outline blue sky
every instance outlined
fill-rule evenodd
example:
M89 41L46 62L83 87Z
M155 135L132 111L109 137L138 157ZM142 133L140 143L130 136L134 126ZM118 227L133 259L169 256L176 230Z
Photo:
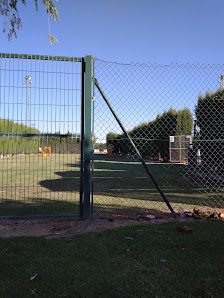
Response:
M180 0L96 0L60 0L56 4L60 15L61 23L51 21L51 31L59 40L58 45L50 45L48 41L48 23L47 16L40 3L39 12L36 13L33 1L29 0L29 4L25 7L20 4L20 11L23 27L18 32L18 38L8 42L6 34L0 32L0 52L39 54L69 56L83 56L89 54L101 59L122 62L155 62L163 64L168 64L172 62L185 63L223 63L223 47L224 39L223 18L224 4L223 0L190 0L186 1Z
M48 20L47 15L40 2L38 14L35 10L34 2L30 0L26 6L19 6L23 26L18 32L18 37L8 41L7 35L0 30L0 53L11 53L79 57L91 55L103 60L124 63L156 63L162 65L168 65L172 63L196 65L206 65L206 68L176 68L147 70L148 78L144 78L145 68L131 67L125 69L119 66L96 62L97 76L116 111L120 116L127 129L132 129L135 125L154 120L157 115L172 107L176 109L187 107L194 113L197 97L201 91L204 95L207 89L214 91L219 87L218 76L224 74L223 63L224 33L223 20L224 2L220 0L154 0L73 0L61 0L55 2L59 12L60 23L51 20L51 33L56 36L59 41L57 45L51 45L48 40ZM2 61L0 66L2 70L0 78L1 86L0 117L24 123L25 119L25 111L26 91L23 81L26 75L32 76L32 83L30 89L30 116L31 124L42 131L54 132L59 130L63 133L70 132L80 132L80 103L76 103L80 98L80 69L74 70L70 77L65 79L68 64L37 62L28 61L24 62L22 69L16 76L11 70L18 65L14 62ZM96 135L104 141L106 135L109 131L118 132L119 128L97 94L95 117ZM51 75L54 69L58 71L61 66L64 70L57 75ZM58 84L58 94L54 93L55 84ZM127 80L133 81L131 90ZM142 83L137 83L136 79L143 78ZM119 79L125 76L124 83ZM211 69L209 64L217 66ZM43 74L42 67L47 73ZM67 91L74 88L72 93ZM72 105L69 110L68 103ZM133 77L129 76L132 71ZM133 102L133 93L135 97Z

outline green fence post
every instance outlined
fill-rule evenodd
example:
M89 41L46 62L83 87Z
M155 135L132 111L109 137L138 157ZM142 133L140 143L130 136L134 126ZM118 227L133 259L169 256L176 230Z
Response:
M80 192L79 211L79 217L82 218L83 216L83 204L84 184L84 110L85 90L85 59L83 56L82 60L81 73L81 126L80 141L81 139L80 146L80 188Z
M88 219L90 216L90 201L91 183L90 179L91 177L90 173L91 157L91 107L92 85L92 56L86 56L85 59L85 90L84 113L84 211L84 219Z

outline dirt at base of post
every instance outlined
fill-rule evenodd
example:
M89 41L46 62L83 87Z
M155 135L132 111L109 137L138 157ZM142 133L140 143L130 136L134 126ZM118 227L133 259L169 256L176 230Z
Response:
M69 218L54 218L32 219L16 219L18 220L5 219L0 221L0 237L4 238L17 237L25 237L29 236L38 237L43 237L47 239L60 239L69 238L77 234L100 231L108 229L131 225L146 223L149 224L158 224L168 222L182 222L184 223L200 219L204 220L213 219L224 219L224 213L223 209L211 209L203 208L201 209L194 209L193 212L180 210L175 217L171 212L166 212L158 210L143 210L137 213L123 214L114 214L111 212L103 212L95 214L92 219L84 220Z

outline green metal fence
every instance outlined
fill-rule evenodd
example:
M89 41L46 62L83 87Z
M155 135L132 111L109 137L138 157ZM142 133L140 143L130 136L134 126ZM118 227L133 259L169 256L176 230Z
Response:
M95 100L94 161L94 211L110 211L117 212L144 209L177 210L184 209L191 210L195 207L223 208L224 200L224 97L224 81L223 77L224 65L196 65L188 64L184 65L174 64L169 65L145 64L126 64L103 61L95 58L94 62L95 76Z
M6 54L0 54L0 195L1 205L0 216L71 216L78 215L86 219L96 212L107 211L120 213L148 209L168 210L172 212L199 207L223 208L224 172L224 84L224 65L185 65L173 64L169 65L145 64L124 64L104 61L88 56L80 58Z
M83 162L84 156L84 97L85 75L84 68L85 58L6 54L0 54L0 180L0 192L1 208L0 217L10 216L67 215L83 214L83 190L86 186L83 177L85 171Z

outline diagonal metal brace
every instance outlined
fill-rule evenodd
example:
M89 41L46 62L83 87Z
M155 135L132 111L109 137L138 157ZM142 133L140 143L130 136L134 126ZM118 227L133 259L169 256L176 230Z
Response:
M102 90L96 78L93 78L93 81L98 90L109 108L111 112L115 118L125 135L126 136L133 147L141 162L146 171L149 176L165 202L171 212L171 213L176 214L170 204L168 200L160 187L154 177L151 173L145 161L141 155L139 151L135 145L133 141L127 132L123 125L119 119L117 115L111 106L106 96Z

